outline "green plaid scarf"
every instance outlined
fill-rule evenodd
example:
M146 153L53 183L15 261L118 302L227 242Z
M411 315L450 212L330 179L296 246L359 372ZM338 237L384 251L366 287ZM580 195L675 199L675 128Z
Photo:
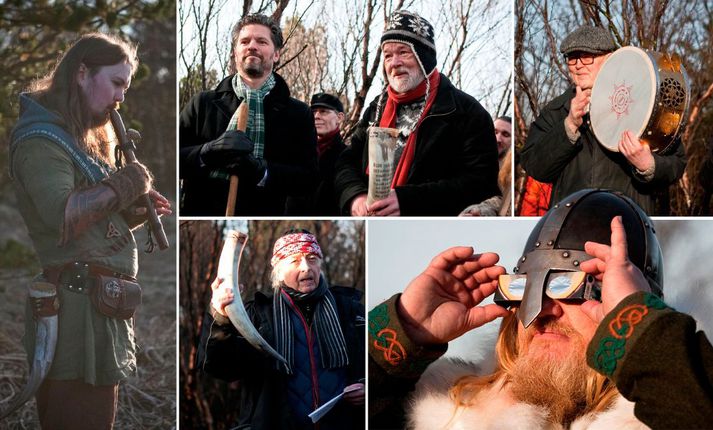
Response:
M247 126L247 134L254 144L254 149L253 154L256 158L260 159L264 158L265 127L264 106L263 99L271 90L275 84L275 79L272 73L259 89L254 90L247 86L236 73L232 81L233 89L237 97L242 101L247 100L250 114L249 114ZM237 129L237 109L228 125L228 129Z
M253 90L245 84L236 72L232 80L232 86L236 95L241 102L247 100L249 113L248 118L246 134L254 144L254 149L253 154L256 158L260 159L264 158L265 126L263 98L271 91L275 84L275 79L272 73L259 89ZM210 177L229 180L230 174L222 169L211 172ZM237 108L228 124L227 130L237 130Z

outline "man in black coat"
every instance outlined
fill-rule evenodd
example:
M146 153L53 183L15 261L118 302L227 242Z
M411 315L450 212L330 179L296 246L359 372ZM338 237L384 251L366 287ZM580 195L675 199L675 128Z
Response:
M230 177L235 174L239 179L235 215L284 215L287 197L305 195L313 190L317 176L316 136L311 113L307 105L292 98L286 83L272 68L278 63L283 42L281 29L275 21L263 15L247 15L233 27L230 69L233 74L220 82L215 90L203 92L195 96L181 112L179 125L181 197L181 215L225 215ZM246 132L238 131L238 105L247 101L249 109Z
M553 184L551 201L559 201L569 194L585 188L603 188L621 191L641 206L647 213L658 214L655 199L656 193L666 193L667 187L682 176L686 163L684 148L678 140L664 153L653 153L647 144L641 141L630 131L625 132L619 144L619 153L604 149L591 130L588 112L592 89L599 70L608 57L617 47L609 32L601 27L582 26L567 36L559 49L566 57L570 75L575 87L570 88L543 108L535 122L531 125L527 139L520 155L521 162L528 174L538 181Z
M325 93L316 93L311 97L310 107L312 111L317 135L317 146L319 169L319 182L314 193L305 199L290 198L288 202L289 213L293 215L336 216L340 215L338 200L334 187L335 171L335 164L341 153L346 147L340 134L340 127L345 117L344 109L341 102L336 96Z
M350 143L337 162L335 186L340 196L339 204L343 213L355 216L376 215L380 216L447 215L456 216L466 206L500 194L497 183L498 163L497 147L491 117L474 98L455 88L448 79L436 69L436 52L431 24L420 16L407 11L397 11L392 14L380 43L384 54L384 71L388 84L387 90L371 103L350 139ZM390 195L367 206L368 177L367 168L369 160L367 128L371 126L396 128L400 130L397 148L395 153Z
M323 255L315 236L304 230L290 230L275 242L271 259L273 291L272 298L257 292L253 300L246 303L246 310L251 322L261 335L286 361L282 364L258 351L230 324L225 307L235 300L231 287L226 288L218 277L213 283L210 313L206 315L202 329L198 360L202 369L214 377L230 381L240 380L239 428L300 430L315 429L364 429L365 326L364 307L360 302L361 292L353 288L329 286L321 271ZM343 392L343 398L314 425L308 414Z

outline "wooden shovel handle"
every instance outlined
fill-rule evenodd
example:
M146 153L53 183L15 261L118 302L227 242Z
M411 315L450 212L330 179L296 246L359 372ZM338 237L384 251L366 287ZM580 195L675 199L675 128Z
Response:
M237 197L237 193L239 180L237 175L233 174L230 177L230 181L228 197L226 209L226 217L234 216ZM249 115L247 102L245 99L239 106L237 110L237 130L245 132L247 127L248 115Z

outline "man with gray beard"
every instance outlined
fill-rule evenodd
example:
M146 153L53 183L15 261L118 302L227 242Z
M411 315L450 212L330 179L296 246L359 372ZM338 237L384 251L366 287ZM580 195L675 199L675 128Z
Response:
M428 21L414 13L402 10L391 15L381 39L381 47L384 57L384 78L388 84L383 92L368 107L336 164L335 189L339 195L339 202L342 213L354 216L402 216L457 215L466 206L500 194L497 183L498 163L497 146L492 122L488 113L474 98L458 89L436 68L437 62L433 27ZM399 129L399 134L394 156L389 195L367 206L369 150L367 129L372 126Z
M663 302L663 269L661 253L651 220L634 202L616 191L582 190L565 198L542 217L533 230L512 274L507 274L494 253L475 254L472 247L453 247L436 256L424 272L413 280L402 293L375 307L369 314L370 428L460 429L469 428L588 429L711 428L713 413L713 348L690 316L674 311ZM503 318L495 348L495 371L487 375L468 362L450 359L436 360L446 352L448 342L499 317ZM494 304L481 305L482 300L494 294Z

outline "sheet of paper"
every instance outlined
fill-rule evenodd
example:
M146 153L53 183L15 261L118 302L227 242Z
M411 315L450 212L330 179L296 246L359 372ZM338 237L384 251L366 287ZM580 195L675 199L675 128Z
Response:
M345 389L343 392L331 399L327 402L308 415L314 424L315 423L330 411L339 401L346 393L359 389L359 387L354 387L349 389Z

